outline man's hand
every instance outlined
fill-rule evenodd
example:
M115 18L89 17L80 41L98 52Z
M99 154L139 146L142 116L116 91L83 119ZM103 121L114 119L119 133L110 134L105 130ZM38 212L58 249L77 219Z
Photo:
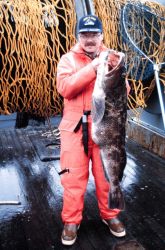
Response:
M108 57L108 62L109 70L117 66L119 62L121 54L125 55L121 52L119 52L112 50ZM97 72L98 67L100 64L100 57L95 58L92 62L91 61L93 67L96 72Z
M95 71L97 72L97 69L100 63L99 58L98 57L94 59L91 63Z

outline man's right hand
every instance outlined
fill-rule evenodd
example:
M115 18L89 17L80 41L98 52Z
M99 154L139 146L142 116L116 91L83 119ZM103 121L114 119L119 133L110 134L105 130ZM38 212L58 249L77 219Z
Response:
M94 59L91 63L95 71L97 72L97 69L100 63L99 58L98 57Z

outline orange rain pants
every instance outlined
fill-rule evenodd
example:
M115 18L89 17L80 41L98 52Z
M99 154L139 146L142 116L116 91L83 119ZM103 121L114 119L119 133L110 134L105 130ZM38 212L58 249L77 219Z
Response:
M116 217L121 210L115 209L108 209L108 198L109 184L105 178L101 161L99 148L93 141L91 137L91 116L88 117L89 123L88 125L89 129L88 156L84 153L84 148L82 142L82 125L76 133L72 132L65 131L61 131L61 168L63 169L68 168L69 172L61 175L61 182L64 188L63 202L62 219L64 223L72 223L79 224L82 219L82 213L84 205L84 195L86 190L89 174L89 162L91 159L91 167L95 182L97 199L98 199L98 205L100 212L100 216L104 219L110 219ZM63 141L66 143L62 143Z

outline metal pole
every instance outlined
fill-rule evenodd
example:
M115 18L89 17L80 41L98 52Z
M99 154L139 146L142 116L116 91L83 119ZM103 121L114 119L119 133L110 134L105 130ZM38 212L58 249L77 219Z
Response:
M158 93L160 105L162 116L164 128L165 130L165 105L163 101L163 97L160 84L159 76L160 64L155 64L153 65L155 77L157 89L158 91Z
M3 200L5 201L0 201L0 205L19 205L22 203L20 201L8 200Z

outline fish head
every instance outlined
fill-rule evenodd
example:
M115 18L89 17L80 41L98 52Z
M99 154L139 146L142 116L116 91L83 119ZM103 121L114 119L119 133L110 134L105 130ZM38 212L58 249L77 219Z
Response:
M125 83L126 70L125 65L125 54L121 52L118 52L113 50L109 50L109 54L106 62L107 66L106 67L106 71L104 77L104 87L103 85L104 90L106 93L113 89L114 88L118 87L122 84Z
M124 53L112 50L109 50L109 52L107 60L108 67L109 71L115 70L117 68L121 66L122 63L123 65L124 61L125 55Z

